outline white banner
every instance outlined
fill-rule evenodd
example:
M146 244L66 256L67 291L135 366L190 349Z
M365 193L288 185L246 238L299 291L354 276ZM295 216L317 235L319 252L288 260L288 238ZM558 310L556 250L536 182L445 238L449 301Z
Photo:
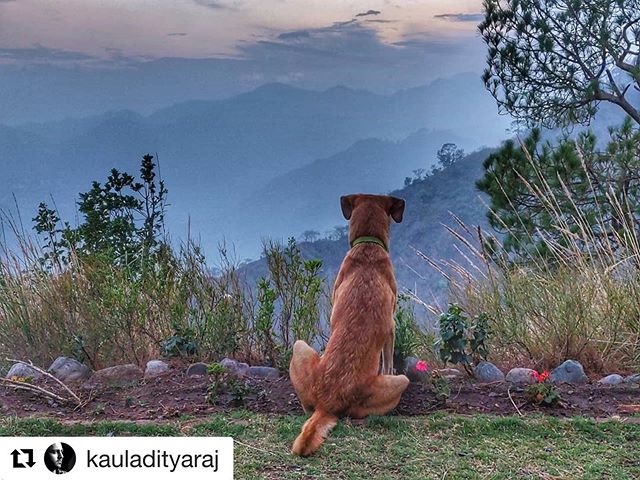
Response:
M51 478L70 480L115 480L139 480L146 477L155 480L176 479L201 480L233 480L233 439L229 437L0 437L0 480L44 480Z

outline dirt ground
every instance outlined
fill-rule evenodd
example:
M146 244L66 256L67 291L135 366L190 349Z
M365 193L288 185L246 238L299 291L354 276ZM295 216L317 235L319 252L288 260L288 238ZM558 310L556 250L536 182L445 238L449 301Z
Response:
M272 380L244 379L249 390L242 401L234 400L229 392L223 389L213 404L207 399L208 388L212 381L210 377L186 377L184 366L174 364L170 371L159 376L131 385L115 387L104 386L89 390L77 386L71 386L85 404L80 408L47 398L41 395L0 385L0 416L49 417L64 420L166 420L182 416L202 417L211 413L240 408L262 413L301 415L303 412L288 377ZM580 386L563 385L559 387L561 403L550 407L537 406L527 403L521 388L511 387L507 383L477 384L468 379L452 380L450 397L446 403L438 402L430 388L413 382L405 392L400 403L391 414L410 416L442 411L463 414L513 415L540 412L555 416L572 416L579 415L595 418L606 418L616 416L627 416L640 413L640 386L631 384L609 387L592 384ZM64 395L63 391L49 379L34 383Z

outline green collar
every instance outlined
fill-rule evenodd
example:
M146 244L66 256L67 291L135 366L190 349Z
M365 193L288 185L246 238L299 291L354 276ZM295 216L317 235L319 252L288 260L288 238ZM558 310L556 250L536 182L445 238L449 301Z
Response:
M382 247L386 251L388 252L388 249L384 242L380 239L376 237L370 236L362 236L355 239L351 242L351 248L352 248L359 244L366 243L371 243L376 244Z

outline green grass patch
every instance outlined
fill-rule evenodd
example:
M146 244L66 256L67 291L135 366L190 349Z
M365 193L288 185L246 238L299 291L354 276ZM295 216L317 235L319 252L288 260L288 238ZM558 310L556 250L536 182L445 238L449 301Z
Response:
M213 415L204 420L180 419L168 424L141 424L117 422L100 422L77 424L64 424L51 420L0 418L0 436L66 435L168 436L177 435L202 436L232 436L235 441L235 470L237 479L453 479L590 479L613 478L622 480L640 478L640 424L620 421L596 422L585 418L561 419L539 416L524 417L452 416L441 413L420 417L370 417L364 426L353 426L347 420L339 424L316 455L307 459L291 456L289 450L304 421L303 417L261 415L243 411Z

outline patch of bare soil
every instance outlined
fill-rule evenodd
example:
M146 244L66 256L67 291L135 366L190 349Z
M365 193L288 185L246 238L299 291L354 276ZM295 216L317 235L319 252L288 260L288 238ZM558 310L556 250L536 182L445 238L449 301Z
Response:
M186 415L200 418L212 413L241 408L261 413L301 415L303 412L288 377L272 380L246 379L248 390L243 399L234 398L229 391L223 390L212 405L206 397L211 380L207 377L186 377L181 366L156 377L131 385L116 387L100 387L90 391L77 385L73 388L86 403L80 408L65 404L25 391L18 391L6 386L0 386L0 416L49 417L72 421L109 420L142 421L163 421ZM479 384L463 379L451 382L451 395L446 403L439 403L431 389L420 384L412 383L405 392L400 403L392 414L409 416L441 411L463 414L479 413L497 415L525 414L539 412L555 416L572 416L579 415L596 418L640 414L640 386L631 384L610 387L591 384L580 386L563 385L559 387L561 401L559 405L548 407L535 406L525 401L522 389L510 386L506 383ZM58 392L57 387L49 380L40 380L36 384Z

